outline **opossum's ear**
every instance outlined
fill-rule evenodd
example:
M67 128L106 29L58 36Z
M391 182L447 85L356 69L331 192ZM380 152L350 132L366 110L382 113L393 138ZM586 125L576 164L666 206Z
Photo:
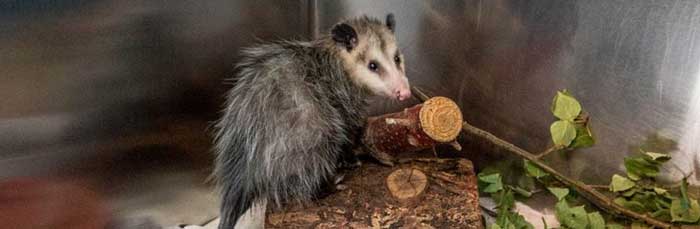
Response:
M341 23L334 26L331 32L333 40L345 46L348 52L357 46L357 33L353 27L345 23Z
M389 29L390 31L394 32L395 30L395 24L396 26L395 18L393 13L389 13L386 17L386 25Z

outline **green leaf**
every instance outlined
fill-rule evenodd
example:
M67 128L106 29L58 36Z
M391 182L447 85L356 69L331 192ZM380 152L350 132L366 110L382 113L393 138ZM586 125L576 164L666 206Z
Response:
M499 191L502 190L502 184L500 183L493 183L495 184L490 184L486 186L483 190L483 192L488 193L494 193Z
M570 189L566 188L548 187L547 189L554 195L556 196L559 201L561 201L569 194L569 190Z
M678 143L674 140L670 138L664 136L657 133L652 133L647 136L645 140L638 146L634 148L639 149L644 152L668 153L678 150Z
M581 206L570 208L566 201L559 201L555 206L555 215L562 225L566 226L570 228L585 228L589 225L588 216L583 206Z
M529 160L524 160L524 166L525 170L527 173L527 175L532 177L539 178L544 177L548 175L548 173L547 173Z
M633 222L631 225L631 229L648 229L649 227L650 226L646 224L641 222Z
M681 198L680 202L681 210L683 210L684 211L689 209L690 205L689 203L690 203L687 192L687 188L688 184L687 182L687 178L684 177L682 180L680 191L681 191Z
M665 162L671 159L671 157L670 156L666 154L650 152L646 152L645 155L649 156L651 159L652 160L660 162Z
M630 179L634 181L638 181L642 179L641 178L637 173L632 173L628 171L628 174L627 174Z
M486 193L494 193L499 191L503 189L503 185L500 174L498 173L497 173L486 175L480 173L478 176L479 180L480 181L486 184L485 187L483 187L482 191Z
M631 201L624 199L626 198L619 197L614 199L614 203L615 203L628 209L637 212L644 212L645 210L645 206L640 203L636 201Z
M506 189L502 191L495 194L492 194L492 198L496 201L499 211L503 210L503 211L507 212L508 211L512 208L514 207L514 197L513 193L510 189Z
M534 178L529 176L526 173L522 175L524 176L519 176L517 181L517 185L518 187L531 193L536 187L535 179Z
M552 112L558 119L564 120L573 121L580 113L582 109L580 103L566 91L559 91L555 97L553 103L552 108Z
M624 229L624 226L617 224L608 224L606 227L606 229Z
M677 222L694 223L700 221L700 207L696 199L690 199L689 208L684 210L681 206L681 199L674 199L671 204L670 212L672 220L672 222Z
M652 217L663 221L671 221L672 219L670 212L668 209L659 209L651 214Z
M483 182L491 184L495 183L499 183L501 182L501 178L499 173L485 174L480 173L478 176L479 180Z
M667 193L667 190L663 189L664 188L653 187L654 192L655 192L660 195L665 195L663 194Z
M593 137L589 135L578 135L573 141L570 147L575 148L585 148L593 146L595 143L595 141Z
M514 203L514 199L513 194L510 189L507 188L502 191L492 195L498 206L498 215L495 224L501 228L520 229L534 229L534 227L524 219L525 218L516 212L512 212L511 209Z
M590 223L589 228L590 229L605 229L605 221L601 214L598 212L591 212L593 213L588 213L588 219Z
M633 180L638 180L646 177L650 178L654 178L658 175L660 170L659 168L660 164L657 162L652 160L652 161L647 160L644 156L639 155L637 156L628 157L624 159L624 164L629 178Z
M665 195L669 195L668 194L667 192L664 196L659 196L658 194L654 200L654 205L655 203L656 207L655 209L669 209L671 205L671 200L668 200L666 196L665 198Z
M636 195L637 189L633 188L631 189L630 189L622 193L621 195L625 197L630 197L634 195L635 193Z
M635 201L627 201L624 206L624 207L629 209L633 211L642 213L646 210L645 209L644 205L639 202Z
M623 177L616 174L612 176L612 180L610 184L610 190L613 192L620 192L628 190L634 187L635 183L632 181L624 177Z
M595 140L593 137L590 129L589 126L585 125L576 124L575 126L576 132L576 137L572 142L570 147L575 148L584 148L593 146L595 144Z
M656 205L657 207L655 200L657 195L655 192L649 191L640 191L642 192L638 192L629 200L634 203L635 202L640 204L643 206L643 210L640 212L648 212L657 210Z
M553 123L550 127L551 136L554 143L556 145L567 147L569 146L576 136L576 132L573 122L569 121L560 120Z
M534 226L525 220L525 218L521 215L517 213L511 212L510 219L513 225L518 229L534 229Z

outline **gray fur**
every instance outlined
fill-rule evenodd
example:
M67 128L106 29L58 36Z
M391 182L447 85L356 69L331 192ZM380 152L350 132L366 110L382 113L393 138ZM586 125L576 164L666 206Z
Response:
M319 189L323 182L334 175L338 158L345 145L351 144L353 129L359 128L361 124L367 91L353 84L343 70L341 63L327 48L320 44L299 42L282 42L250 48L244 51L244 57L238 66L240 77L228 94L225 112L217 125L216 146L217 157L215 172L223 197L220 228L233 228L238 218L255 201L265 197L276 204L291 200L308 200Z
M356 84L346 70L348 64L342 61L355 61L348 58L341 58L340 52L364 52L360 50L349 50L342 44L327 36L316 41L308 42L284 41L260 45L243 51L242 59L238 65L235 85L227 94L227 105L221 118L216 125L215 151L217 155L214 173L222 195L220 228L232 229L240 217L254 203L269 200L277 206L287 201L305 201L313 198L323 184L334 177L338 161L343 154L350 152L365 117L366 100L371 93L366 86ZM347 22L356 30L358 36L377 35L375 30L386 29L380 20L364 17Z

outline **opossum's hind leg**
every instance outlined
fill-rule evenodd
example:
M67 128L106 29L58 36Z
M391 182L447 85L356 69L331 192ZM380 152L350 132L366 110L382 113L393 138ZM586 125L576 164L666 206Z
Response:
M358 157L358 150L362 150L361 144L361 140L362 128L360 127L351 128L350 134L351 142L343 145L341 154L340 155L338 163L338 167L340 171L351 169L359 168L362 164Z
M343 184L346 174L362 166L362 164L354 149L354 144L348 144L343 147L343 151L341 153L338 157L337 169L336 173L330 180L326 182L325 189L331 193L347 189L347 186Z
M326 181L323 188L321 192L326 194L330 194L347 189L347 185L343 184L346 174L362 166L362 163L356 153L355 144L347 144L342 147L342 152L338 155L337 169L336 174L330 178L330 180Z
M341 171L350 170L354 169L359 168L362 164L357 155L352 145L349 146L344 148L343 152L340 154L338 162L338 170Z

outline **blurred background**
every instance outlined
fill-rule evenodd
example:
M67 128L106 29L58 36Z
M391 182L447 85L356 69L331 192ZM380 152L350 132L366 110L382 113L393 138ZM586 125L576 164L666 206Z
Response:
M607 184L611 174L622 171L622 159L644 143L673 153L672 166L663 172L666 181L675 181L691 173L690 183L699 184L700 160L700 67L700 2L689 0L647 1L624 0L542 1L499 0L433 1L406 0L362 1L267 0L261 1L210 0L206 1L84 0L0 0L0 200L12 200L17 195L60 198L55 207L95 202L75 211L95 208L106 220L93 223L110 223L110 217L139 218L158 225L204 224L217 216L217 198L208 177L211 169L211 122L217 119L225 91L232 86L223 80L230 77L240 49L260 41L279 39L311 39L325 33L335 23L344 18L366 14L383 18L389 12L396 14L398 39L406 58L410 82L436 95L452 97L462 108L466 120L534 153L549 147L550 102L558 89L569 89L591 115L597 147L549 159L558 169L589 183ZM488 145L465 138L465 151L453 155L469 157L480 168L505 156ZM417 101L400 104L378 100L372 106L374 113L394 111ZM21 221L2 213L20 214L15 205L0 206L0 222Z

